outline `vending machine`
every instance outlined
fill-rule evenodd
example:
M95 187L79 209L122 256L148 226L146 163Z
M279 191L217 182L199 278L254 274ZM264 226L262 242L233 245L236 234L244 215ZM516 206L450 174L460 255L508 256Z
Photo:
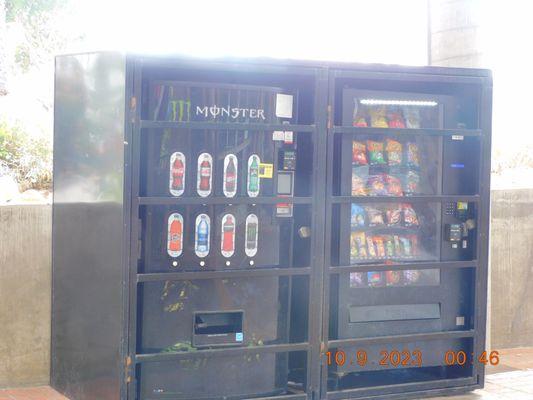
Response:
M92 52L56 58L55 104L52 334L51 385L72 400L249 399L303 400L357 398L409 398L469 391L482 386L487 353L484 344L485 333L489 196L491 82L490 71L440 68L415 68L318 62L259 60L209 60Z

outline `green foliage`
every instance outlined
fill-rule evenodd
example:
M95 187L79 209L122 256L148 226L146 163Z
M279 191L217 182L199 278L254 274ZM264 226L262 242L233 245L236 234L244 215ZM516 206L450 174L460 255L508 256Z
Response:
M50 141L41 137L37 138L31 137L20 125L10 126L4 122L0 122L0 172L6 172L12 175L17 181L23 190L31 188L36 189L50 189L52 180L52 150Z
M28 20L43 13L49 12L59 7L63 6L68 2L65 0L6 0L5 4L6 8L6 19L10 22L21 18Z

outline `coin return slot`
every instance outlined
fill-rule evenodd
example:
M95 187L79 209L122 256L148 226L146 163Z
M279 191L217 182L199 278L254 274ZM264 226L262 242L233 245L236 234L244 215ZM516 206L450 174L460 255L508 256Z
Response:
M194 320L193 345L196 347L206 347L236 345L241 345L243 336L243 311L236 311L234 312L206 312L194 314Z

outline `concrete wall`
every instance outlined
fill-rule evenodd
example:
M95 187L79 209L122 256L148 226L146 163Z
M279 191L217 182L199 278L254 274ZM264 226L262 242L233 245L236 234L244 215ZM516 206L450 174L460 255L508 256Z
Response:
M428 5L429 16L428 49L428 61L429 65L457 67L481 67L483 63L483 55L480 49L480 24L479 17L482 0L429 0Z
M491 345L493 349L529 346L533 346L533 189L499 191L492 191L491 259Z
M0 206L0 387L48 384L49 380L50 370L51 265L51 205L29 205L27 206Z

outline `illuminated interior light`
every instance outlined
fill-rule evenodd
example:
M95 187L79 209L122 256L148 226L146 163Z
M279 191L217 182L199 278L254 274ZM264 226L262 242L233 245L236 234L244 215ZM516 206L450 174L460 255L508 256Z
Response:
M359 102L364 105L386 105L409 106L432 107L439 105L434 101L428 101L408 100L404 100L382 99L363 99Z

